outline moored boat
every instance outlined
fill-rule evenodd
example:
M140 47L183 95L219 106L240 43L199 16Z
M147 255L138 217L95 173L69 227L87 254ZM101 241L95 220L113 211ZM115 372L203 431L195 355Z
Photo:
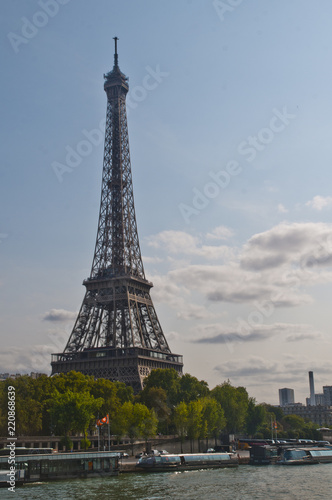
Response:
M119 453L106 451L100 452L53 453L19 455L15 456L15 472L11 473L10 480L16 485L27 482L46 481L62 479L108 476L118 475L119 471ZM0 471L3 478L7 473L9 455L0 457Z
M159 456L145 456L139 459L136 465L137 468L147 472L181 471L213 468L236 467L238 466L238 459L236 454L224 453L198 453L196 454L171 454Z
M280 459L277 463L279 465L310 465L322 463L332 463L332 449L325 447L307 448L295 448L287 449L283 450L281 454Z

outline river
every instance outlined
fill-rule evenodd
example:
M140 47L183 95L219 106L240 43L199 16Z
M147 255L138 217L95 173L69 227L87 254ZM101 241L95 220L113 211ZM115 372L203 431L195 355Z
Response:
M244 465L234 469L217 469L171 473L139 474L123 474L117 477L84 479L34 484L30 484L16 489L15 494L4 489L0 490L0 500L14 499L25 500L87 500L94 499L103 500L107 499L122 500L160 500L164 499L177 500L233 500L270 499L286 500L308 499L312 500L321 499L330 500L332 496L332 463L307 466L256 466Z

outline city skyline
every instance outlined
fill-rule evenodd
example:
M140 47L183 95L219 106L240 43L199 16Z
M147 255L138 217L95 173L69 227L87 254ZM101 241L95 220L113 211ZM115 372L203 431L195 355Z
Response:
M72 1L30 1L3 5L1 18L4 104L3 121L4 160L1 170L0 273L0 327L5 344L0 355L0 372L50 371L50 353L64 350L85 291L81 282L90 275L99 207L106 103L102 76L113 68L113 36L118 36L119 68L129 77L128 122L137 224L146 276L154 285L150 293L171 351L184 354L184 372L208 381L210 388L229 379L233 385L243 385L258 402L277 403L279 387L296 387L297 400L304 401L309 394L306 372L313 370L317 387L332 385L329 297L332 285L331 162L332 101L331 36L328 23L332 5L325 0L315 9L309 1L268 5L262 0L252 5L244 1L223 11L217 1L163 3L118 1L77 4Z

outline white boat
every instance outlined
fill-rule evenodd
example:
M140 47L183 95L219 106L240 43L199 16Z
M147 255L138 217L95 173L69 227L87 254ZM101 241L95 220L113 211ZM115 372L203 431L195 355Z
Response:
M289 448L282 450L280 461L276 461L278 465L310 465L322 463L332 463L332 448L324 447L305 447L301 448Z
M238 459L235 454L227 453L197 453L195 454L172 454L157 456L145 456L139 459L136 465L136 467L147 472L181 471L190 470L231 467L238 467Z

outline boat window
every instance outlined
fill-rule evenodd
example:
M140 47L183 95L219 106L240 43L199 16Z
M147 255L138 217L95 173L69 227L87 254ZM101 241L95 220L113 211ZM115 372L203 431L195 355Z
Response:
M332 450L311 450L310 453L311 456L314 457L332 457Z

